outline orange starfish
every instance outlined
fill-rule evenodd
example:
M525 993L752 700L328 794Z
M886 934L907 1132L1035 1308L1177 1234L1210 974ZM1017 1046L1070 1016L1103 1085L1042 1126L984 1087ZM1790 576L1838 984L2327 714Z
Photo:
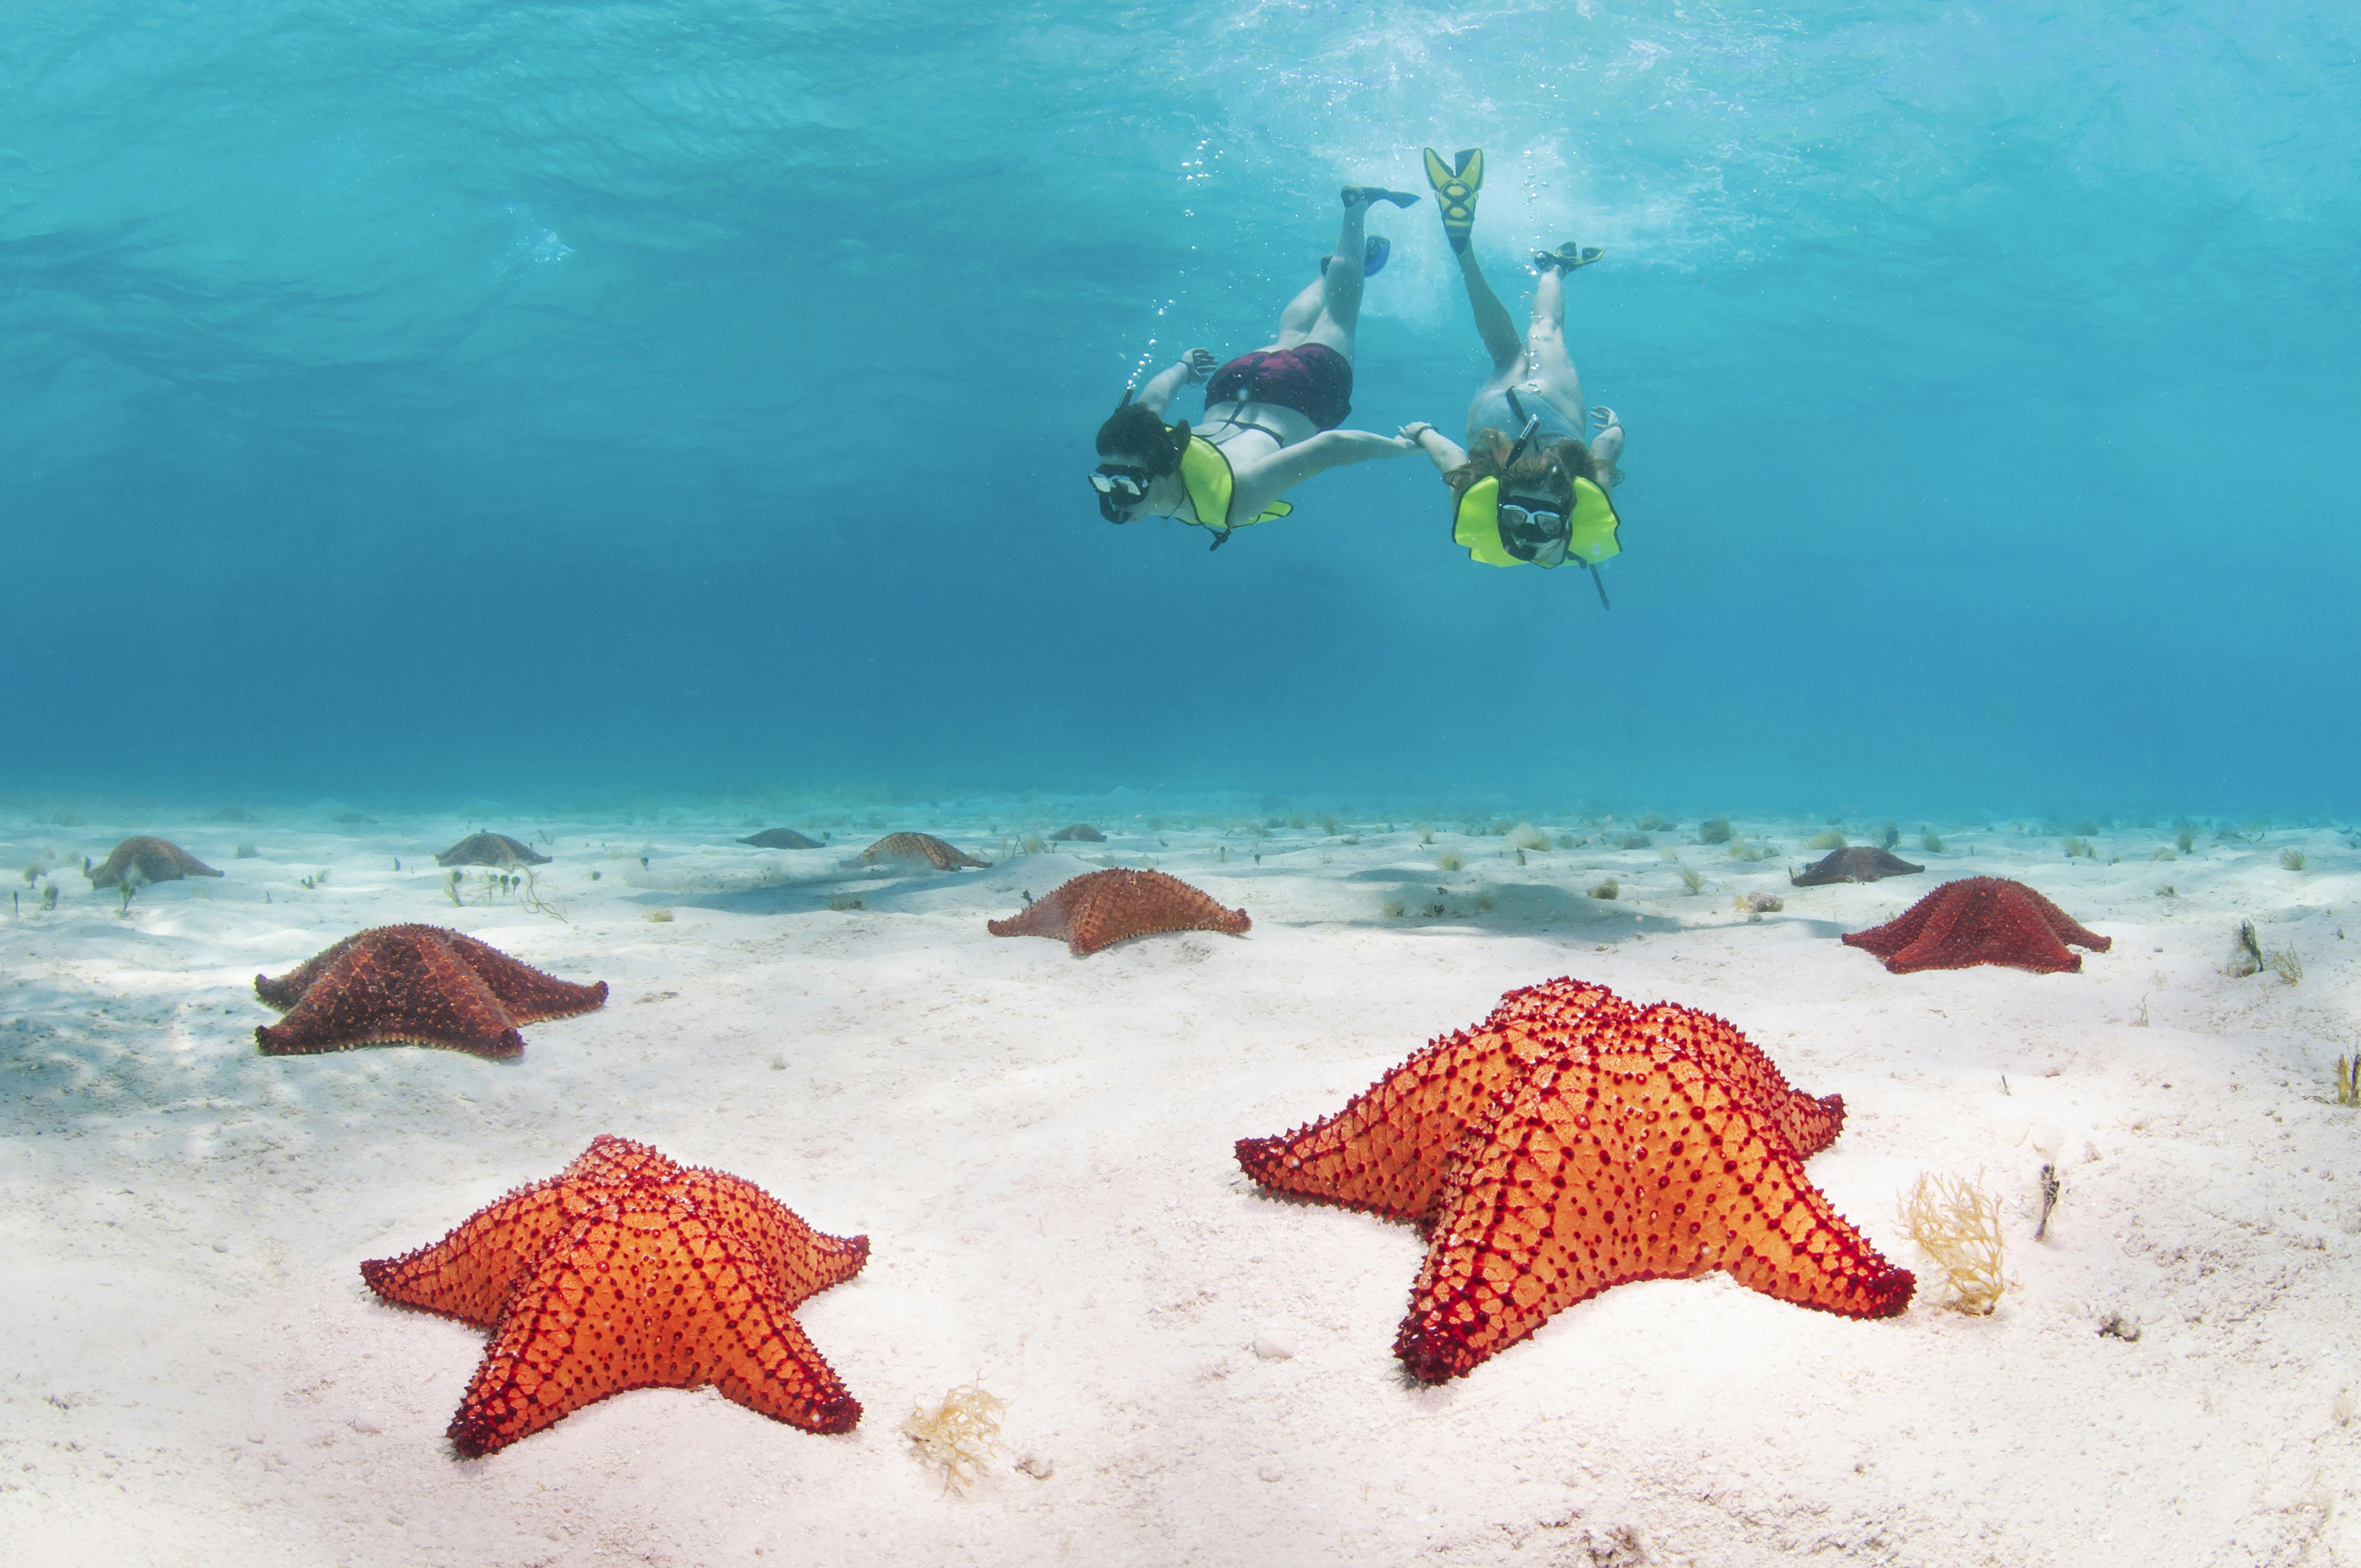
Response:
M1626 1280L1695 1277L1719 1268L1777 1299L1859 1318L1895 1315L1907 1307L1915 1277L1887 1263L1803 1176L1802 1161L1834 1141L1844 1118L1840 1096L1814 1099L1793 1090L1763 1054L1723 1019L1670 1003L1638 1009L1604 988L1563 978L1510 993L1478 1028L1439 1038L1329 1119L1281 1137L1240 1140L1235 1152L1246 1173L1268 1189L1417 1223L1432 1243L1394 1348L1413 1376L1433 1382L1458 1376L1531 1334L1557 1311Z
M969 856L947 841L928 834L909 832L896 832L880 839L861 853L859 860L872 862L887 859L912 861L923 859L939 870L951 870L961 867L983 868L988 863Z
M387 1042L439 1046L495 1058L514 1057L524 1047L517 1025L586 1013L604 1005L608 986L567 983L461 933L419 924L367 929L337 943L282 977L256 976L255 988L261 1001L287 1014L279 1025L257 1027L256 1041L265 1054L316 1054Z
M1137 936L1189 930L1212 930L1240 936L1252 927L1245 909L1228 910L1201 890L1166 873L1152 871L1104 870L1073 877L1011 918L987 921L987 929L994 936L1036 935L1067 941L1073 955L1082 957Z
M849 1431L862 1410L790 1314L808 1297L859 1272L868 1256L868 1238L824 1236L752 1183L719 1172L679 1166L648 1146L602 1134L561 1176L518 1190L476 1213L440 1242L398 1258L363 1262L362 1277L379 1297L492 1330L485 1354L446 1434L463 1455L486 1455L594 1401L633 1388L718 1387L733 1403L818 1433Z

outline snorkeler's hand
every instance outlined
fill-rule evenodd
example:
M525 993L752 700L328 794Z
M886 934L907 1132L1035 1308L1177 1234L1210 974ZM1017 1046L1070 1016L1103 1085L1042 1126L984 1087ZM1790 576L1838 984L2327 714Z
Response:
M1610 407L1601 405L1592 408L1590 411L1593 421L1603 429L1620 426L1620 418Z
M1218 367L1218 362L1214 355L1205 347L1193 347L1185 354L1180 362L1191 382L1200 382L1208 379Z
M1422 436L1434 429L1431 424L1423 422L1412 422L1400 427L1398 433L1401 438L1410 442L1414 445L1418 444Z

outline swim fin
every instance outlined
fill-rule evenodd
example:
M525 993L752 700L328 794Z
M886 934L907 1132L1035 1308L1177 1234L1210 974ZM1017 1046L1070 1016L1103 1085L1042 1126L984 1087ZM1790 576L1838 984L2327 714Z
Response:
M1390 248L1389 241L1383 236L1372 236L1367 239L1363 267L1364 278L1373 277L1383 269L1389 258ZM1320 262L1320 273L1325 277L1334 256L1323 256Z
M1535 253L1532 263L1537 271L1545 271L1554 269L1568 273L1597 262L1603 258L1603 248L1595 247L1584 247L1568 241L1554 251Z
M1400 208L1406 208L1415 204L1422 199L1412 192L1398 192L1373 186L1344 187L1342 194L1348 206L1359 203L1374 204L1378 202L1389 203Z
M1447 165L1433 148L1423 149L1426 173L1441 209L1445 235L1454 252L1464 252L1468 246L1477 196L1483 181L1483 155L1480 148L1458 151L1455 165Z

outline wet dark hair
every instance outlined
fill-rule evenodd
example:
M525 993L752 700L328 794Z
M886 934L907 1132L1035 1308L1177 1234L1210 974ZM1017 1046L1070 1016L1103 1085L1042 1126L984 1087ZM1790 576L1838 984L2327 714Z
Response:
M1096 451L1102 458L1112 456L1138 457L1150 475L1159 477L1175 472L1191 436L1187 421L1168 428L1158 415L1140 403L1126 400L1101 425L1096 437Z
M1477 432L1466 463L1444 477L1455 500L1483 478L1500 478L1502 500L1511 493L1531 498L1552 497L1570 510L1573 500L1573 478L1598 480L1595 465L1587 444L1573 438L1530 445L1504 475L1503 466L1515 444L1510 436L1498 429L1487 427Z

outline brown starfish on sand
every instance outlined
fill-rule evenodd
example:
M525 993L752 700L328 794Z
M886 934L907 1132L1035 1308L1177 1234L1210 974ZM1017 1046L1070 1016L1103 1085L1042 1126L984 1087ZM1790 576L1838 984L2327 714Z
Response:
M2068 943L2102 953L2110 950L2112 939L2088 931L2037 890L2013 880L1979 876L1942 883L1894 920L1865 931L1843 935L1842 942L1879 956L1892 973L1994 964L2043 972L2080 972L2083 959L2068 950Z
M517 1025L586 1013L604 1005L609 988L604 981L587 986L566 982L460 933L421 924L372 928L346 938L279 979L257 975L255 988L263 1002L287 1014L279 1025L258 1027L256 1040L265 1055L319 1054L376 1044L408 1043L444 1047L493 1058L516 1057L524 1046Z
M1189 930L1210 930L1241 936L1252 927L1245 909L1227 909L1200 889L1161 872L1109 869L1076 876L1008 919L989 921L986 927L994 936L1035 935L1068 941L1071 953L1080 958L1136 936Z
M988 863L969 856L945 840L928 834L910 832L896 832L880 839L860 853L859 859L869 863L883 860L926 861L939 870L952 870L960 867L983 868Z
M1048 837L1054 841L1078 841L1104 842L1104 835L1091 824L1078 822L1052 833Z
M820 843L793 829L779 828L766 829L751 836L740 839L737 842L755 847L778 850L822 848Z
M522 842L504 835L491 832L479 832L467 837L434 857L438 866L476 865L507 867L549 863L550 857L540 854Z
M160 838L140 836L126 839L116 845L103 865L88 872L94 888L115 887L123 884L128 876L138 885L191 877L222 877L225 873L202 862L177 845Z
M1790 876L1792 885L1809 886L1848 882L1869 883L1886 877L1922 872L1926 867L1907 862L1883 849L1867 846L1856 846L1834 850L1814 865Z

